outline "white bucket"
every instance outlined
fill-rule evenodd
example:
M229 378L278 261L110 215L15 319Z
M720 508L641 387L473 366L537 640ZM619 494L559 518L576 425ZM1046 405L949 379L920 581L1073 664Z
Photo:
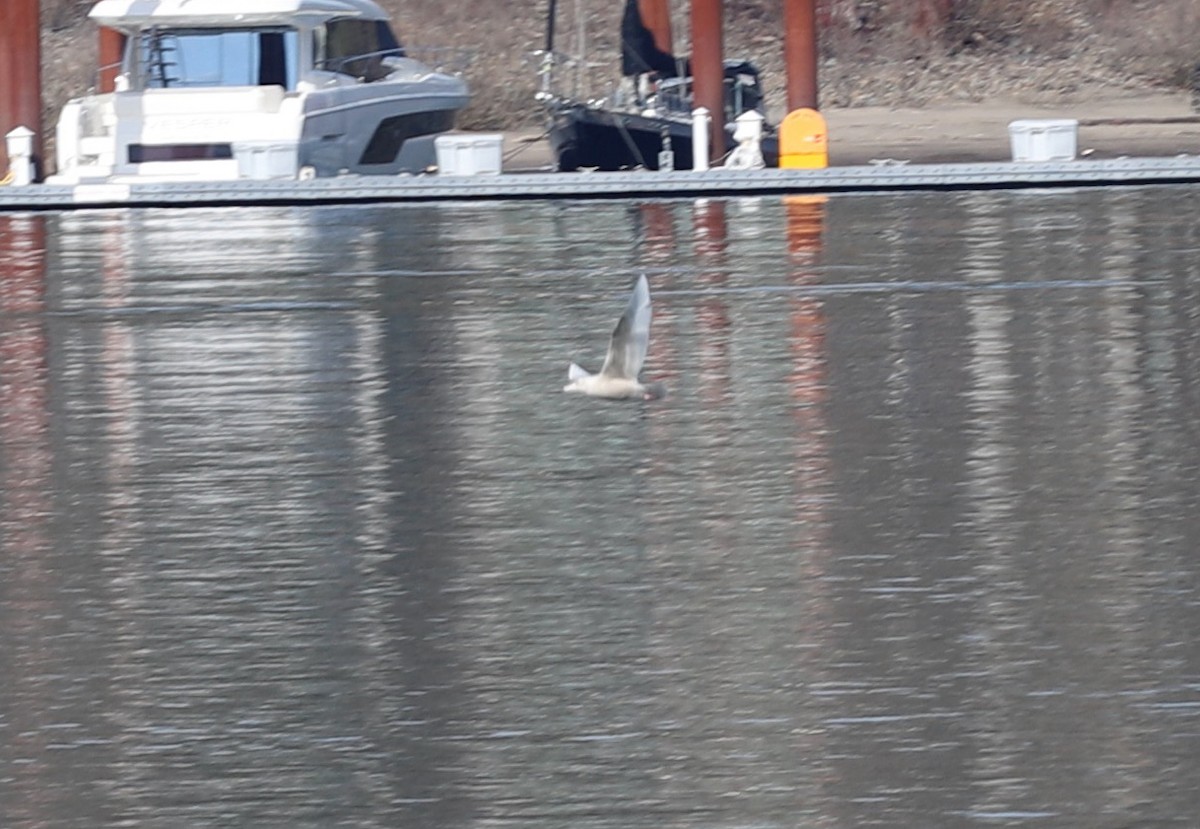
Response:
M1076 156L1078 121L1074 119L1023 119L1010 122L1009 127L1013 162L1034 161L1065 161L1074 160Z
M498 134L453 133L436 136L435 143L438 169L439 175L461 175L500 174L502 166L502 136Z

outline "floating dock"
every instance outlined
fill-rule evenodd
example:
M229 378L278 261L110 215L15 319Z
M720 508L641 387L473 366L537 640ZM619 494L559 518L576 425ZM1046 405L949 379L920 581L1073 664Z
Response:
M575 173L544 172L462 176L432 175L387 177L355 176L307 180L240 180L205 182L110 182L69 185L34 184L22 187L0 187L0 211L37 211L124 207L187 207L424 202L435 201L700 197L724 198L763 195L929 190L1041 188L1200 182L1200 155L1169 157L1134 157L1098 160L931 164L891 163L806 169L725 170L656 172L646 171Z

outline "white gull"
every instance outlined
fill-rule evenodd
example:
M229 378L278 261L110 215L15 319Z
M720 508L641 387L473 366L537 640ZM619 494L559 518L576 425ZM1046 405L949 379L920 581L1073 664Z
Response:
M591 374L574 362L570 364L567 384L564 391L611 399L636 399L651 400L663 397L667 391L663 384L655 382L644 384L638 379L648 348L651 313L651 300L646 276L642 273L636 282L626 308L613 331L605 361L599 373Z

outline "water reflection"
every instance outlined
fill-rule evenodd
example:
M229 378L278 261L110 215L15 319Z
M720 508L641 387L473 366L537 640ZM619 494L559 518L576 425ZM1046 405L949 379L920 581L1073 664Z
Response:
M13 699L0 716L0 735L27 762L9 767L6 776L12 778L12 796L3 799L14 820L39 822L53 805L53 795L37 784L49 763L51 715L35 701L44 698L60 647L52 649L40 645L46 620L54 618L57 600L53 575L52 511L50 432L46 362L47 340L43 317L44 305L45 234L42 222L34 218L0 216L0 332L0 486L3 556L0 570L5 600L0 609L0 624L13 638L0 652L0 671Z
M1198 447L1191 435L1200 353L1192 187L734 201L102 212L0 217L0 824L11 827L126 825L450 826L491 824L629 826L1088 825L1191 818L1200 677L1195 643ZM655 406L600 405L560 394L567 360L597 355L634 273L650 274L657 309L647 372L674 392Z

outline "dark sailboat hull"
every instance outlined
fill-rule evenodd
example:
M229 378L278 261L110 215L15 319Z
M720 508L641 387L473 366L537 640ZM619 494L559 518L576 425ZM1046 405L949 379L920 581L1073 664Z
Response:
M607 171L638 168L659 170L659 154L663 148L663 132L669 133L675 169L693 169L692 128L689 119L654 116L597 108L574 102L560 101L551 109L549 139L560 171L573 171L582 168L594 168ZM767 167L777 166L778 149L776 135L767 132L762 139L762 150ZM730 152L736 145L732 137L732 125L728 125L724 152Z

